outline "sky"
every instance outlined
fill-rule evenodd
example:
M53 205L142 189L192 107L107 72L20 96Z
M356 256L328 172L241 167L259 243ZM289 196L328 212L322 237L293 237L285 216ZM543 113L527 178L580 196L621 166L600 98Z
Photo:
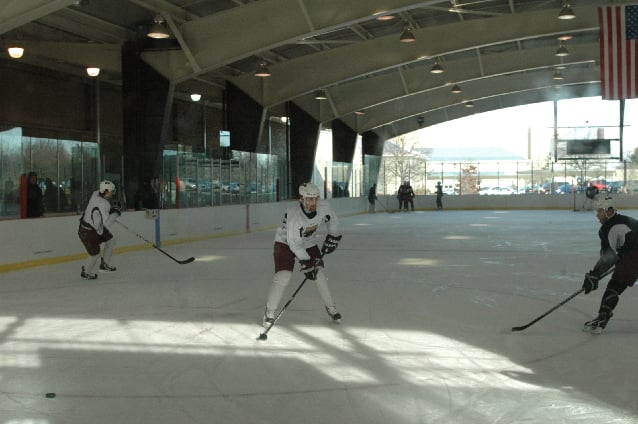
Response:
M527 157L528 132L531 127L532 139L532 153L535 159L545 157L552 150L553 124L553 103L547 102L509 108L473 115L422 129L414 134L425 147L435 148L452 147L460 148L480 145L504 148L520 156ZM558 127L593 127L591 132L595 134L595 127L619 126L619 102L603 101L597 97L559 101L558 110ZM632 150L638 146L638 100L630 100L626 102L625 119L625 151ZM564 128L559 134L563 133L567 137L583 135L582 131L575 134L573 129ZM605 133L606 137L618 137L617 128L606 128Z
M232 423L471 424L633 424L638 423L638 307L638 292L628 288L605 332L597 336L582 331L582 324L596 315L602 290L578 296L522 332L511 332L511 327L527 324L580 289L584 273L597 261L599 224L591 212L552 211L444 211L382 213L340 217L342 240L336 251L325 258L329 284L343 318L340 325L331 322L312 283L304 285L264 341L257 340L267 292L271 282L273 230L168 246L164 249L177 258L196 257L191 264L179 265L153 248L114 255L112 263L119 269L90 282L79 278L81 260L1 274L0 290L0 424L176 424ZM301 272L295 272L282 300L282 307L303 280ZM636 218L638 210L626 211Z

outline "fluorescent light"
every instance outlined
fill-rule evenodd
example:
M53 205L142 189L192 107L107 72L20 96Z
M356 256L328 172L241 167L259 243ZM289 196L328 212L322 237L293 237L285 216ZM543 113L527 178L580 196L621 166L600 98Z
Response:
M261 62L257 70L254 74L254 76L259 77L269 77L272 75L266 63L265 62Z
M97 77L100 73L100 68L96 67L87 67L86 70L87 74L92 77Z
M154 21L149 30L147 34L148 37L156 39L165 39L170 38L170 34L163 24L164 24L164 18L159 14L155 16Z
M17 59L22 57L24 52L24 49L21 47L9 47L8 49L8 53L10 57Z

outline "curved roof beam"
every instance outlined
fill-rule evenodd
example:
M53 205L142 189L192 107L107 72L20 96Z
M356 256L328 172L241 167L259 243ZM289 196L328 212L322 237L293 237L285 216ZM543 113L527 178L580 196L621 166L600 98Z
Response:
M329 115L326 110L322 116L317 116L314 99L310 94L294 99L295 103L319 120L325 122L333 119L346 117L356 111L363 109L373 113L375 107L388 102L397 101L444 87L448 93L450 101L455 101L459 98L448 92L452 84L460 84L467 95L471 94L467 82L480 80L487 81L495 76L539 70L545 70L544 80L551 79L550 71L546 69L562 64L567 66L586 62L599 63L598 43L590 43L570 46L570 55L561 64L555 54L555 47L549 47L482 55L480 59L482 66L478 66L479 58L474 58L446 61L446 73L437 75L429 74L429 68L419 67L381 74L334 86L328 89L331 97L338 106L336 115Z
M478 20L470 20L463 22L426 28L414 31L417 38L416 42L403 46L393 35L321 52L270 66L273 75L264 82L250 75L242 75L234 78L233 82L266 107L271 107L314 90L318 87L328 87L352 79L436 56L524 39L528 39L561 34L568 32L590 31L598 28L596 8L581 8L579 12L579 19L565 22L556 19L555 11L551 10ZM482 31L486 24L491 26L491 31Z
M179 82L197 75L276 47L288 44L371 19L376 12L386 11L390 3L393 11L407 10L440 2L440 0L417 2L409 0L349 0L346 8L341 0L263 0L188 22L181 27L181 33L193 52L201 69L199 72L194 72L185 59L182 52L145 52L141 57L168 79Z
M551 71L531 73L522 73L511 75L499 75L492 78L469 82L464 85L464 93L458 96L454 95L449 91L449 87L443 87L404 98L384 103L371 109L366 109L366 114L358 118L357 129L362 132L380 127L408 117L424 114L455 105L461 105L470 100L477 104L481 99L493 98L506 94L545 89L559 85L551 77ZM569 84L600 84L600 70L591 68L569 69L567 77Z
M0 34L10 31L26 24L30 22L41 18L73 4L76 0L5 0L0 7Z
M421 128L452 120L462 118L477 113L481 113L511 107L548 101L597 96L600 95L600 82L579 84L576 83L562 86L558 90L554 87L543 87L522 91L518 91L486 98L474 102L476 107L468 108L463 104L451 105L428 113L407 117L372 130L384 139L391 138L417 130ZM424 116L424 124L420 125L417 120L418 116Z

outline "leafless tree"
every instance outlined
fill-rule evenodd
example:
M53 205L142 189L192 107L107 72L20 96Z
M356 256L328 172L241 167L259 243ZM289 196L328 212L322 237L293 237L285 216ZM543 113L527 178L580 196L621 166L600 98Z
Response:
M426 162L425 157L417 149L418 138L412 138L405 135L401 135L385 143L384 154L383 156L384 162L381 168L379 181L384 182L385 184L386 193L396 191L403 181L408 180L413 182L413 188L416 193L425 193L425 183L416 182L424 178Z

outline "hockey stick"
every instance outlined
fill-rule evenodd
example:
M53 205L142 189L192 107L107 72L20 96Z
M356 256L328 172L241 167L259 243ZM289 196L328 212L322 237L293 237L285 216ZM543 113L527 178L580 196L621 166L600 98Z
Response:
M395 212L390 210L382 203L382 202L377 199L375 199L382 207L387 213L391 213L391 214Z
M543 318L581 293L584 292L584 288L581 289L574 293L570 296L546 312L529 323L525 325L516 327L512 327L512 332L521 331L529 327ZM612 272L614 268L612 267L600 276L599 280L606 276Z
M182 260L177 259L153 243L134 231L129 228L119 220L114 221L136 236L151 245L156 249L176 262L180 264L187 264L193 262L196 258L192 257Z
M279 312L275 318L271 326L270 326L263 332L257 337L257 340L267 340L267 333L271 330L293 300L297 294L309 278L306 277L297 288L281 310Z

